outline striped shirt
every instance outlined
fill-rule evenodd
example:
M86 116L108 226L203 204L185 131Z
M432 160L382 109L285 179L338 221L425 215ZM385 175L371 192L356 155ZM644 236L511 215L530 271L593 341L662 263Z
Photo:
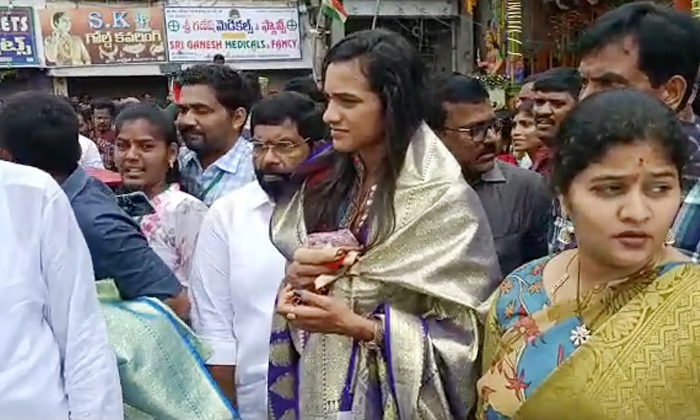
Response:
M255 179L252 154L252 145L241 136L229 151L205 169L203 169L195 153L183 146L180 151L179 160L181 179L181 184L187 192L203 201L207 206L211 206L217 199L247 184Z

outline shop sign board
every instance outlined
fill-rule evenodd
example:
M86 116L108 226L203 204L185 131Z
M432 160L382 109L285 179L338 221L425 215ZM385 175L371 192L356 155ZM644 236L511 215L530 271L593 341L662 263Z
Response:
M0 7L0 67L39 67L41 64L37 52L34 32L33 9L28 7Z
M216 54L222 54L227 62L263 60L293 60L301 58L301 43L298 7L271 7L267 8L255 7L166 7L164 11L167 40L168 60L176 62L211 62Z
M44 48L45 61L48 67L75 67L97 65L166 62L165 41L163 26L163 12L161 7L118 7L81 5L77 8L65 9L43 9L39 11Z

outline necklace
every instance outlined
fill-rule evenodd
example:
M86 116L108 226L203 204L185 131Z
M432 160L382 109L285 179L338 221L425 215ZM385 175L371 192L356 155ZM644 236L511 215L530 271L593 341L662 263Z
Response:
M570 278L570 267L574 260L578 256L578 252L574 252L572 256L569 260L565 268L565 272L562 276L555 284L552 289L552 296L554 296L557 292Z
M377 184L373 184L369 189L366 195L366 199L362 205L359 209L360 211L358 215L359 216L356 222L355 227L355 231L359 232L364 228L368 218L370 209L373 202L375 193L377 188Z
M577 314L581 320L581 324L575 327L571 332L570 340L572 341L574 345L578 347L584 343L589 339L591 335L591 331L586 325L583 319L581 307L580 293L581 287L581 264L579 259L577 273L577 289L576 294Z
M581 298L581 263L579 258L577 273L576 312L582 323L571 331L570 340L578 347L585 343L590 339L592 332L585 322L583 316L583 312ZM641 278L647 276L654 271L661 256L656 256L638 271L628 276L616 281L607 282L604 284L598 284L593 287L593 293L599 293L605 289L609 288L614 289L619 286L632 280ZM595 324L600 314L591 321Z

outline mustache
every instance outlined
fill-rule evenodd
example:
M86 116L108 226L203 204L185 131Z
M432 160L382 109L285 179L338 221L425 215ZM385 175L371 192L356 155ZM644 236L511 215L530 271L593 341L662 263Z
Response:
M280 173L264 170L266 169L255 168L255 174L259 184L264 191L274 200L280 199L291 188L294 183L291 179L292 174L288 173Z
M182 134L184 135L187 134L191 134L202 135L203 133L193 127L178 127L178 131Z
M554 120L552 118L546 117L539 117L541 118L536 118L535 121L537 123L541 123L554 124Z
M494 142L490 143L484 143L484 144L480 153L479 152L479 156L482 156L486 154L496 154L498 151L498 144L497 142Z
M260 170L258 171L259 177L260 177L264 180L270 182L274 182L285 181L289 179L291 175L292 174L287 174L272 172L268 172L264 170Z

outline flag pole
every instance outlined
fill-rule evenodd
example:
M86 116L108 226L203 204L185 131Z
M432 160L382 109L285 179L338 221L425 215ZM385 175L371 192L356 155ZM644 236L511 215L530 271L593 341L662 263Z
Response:
M322 35L320 29L320 24L323 13L323 6L322 2L319 2L319 9L316 18L315 28L313 29L312 33L314 36L312 48L313 65L312 66L312 75L316 83L319 83L320 79L319 77L318 60L317 54L318 50L318 44Z
M379 14L380 14L381 0L376 0L375 8L375 12L373 17L371 29L376 29L377 22Z
M320 23L323 12L323 6L322 2L319 2L319 9L316 18L315 30L317 35L320 34L319 29L320 27Z

